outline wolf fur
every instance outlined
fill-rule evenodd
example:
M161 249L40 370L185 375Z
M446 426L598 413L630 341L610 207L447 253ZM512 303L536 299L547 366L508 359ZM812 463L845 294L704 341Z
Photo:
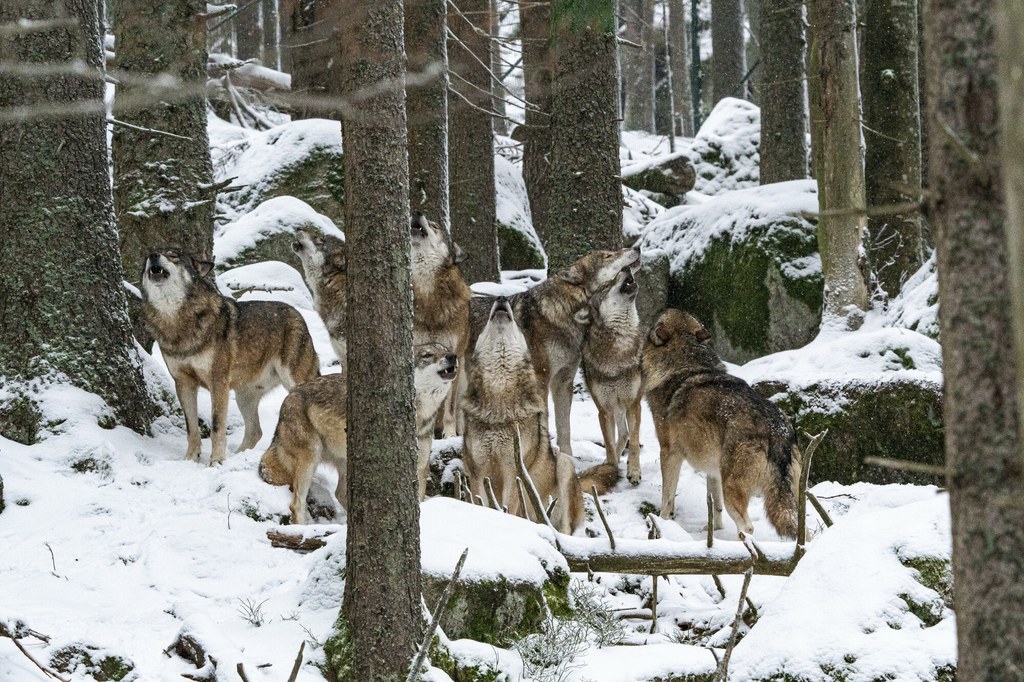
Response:
M695 469L706 473L716 509L715 527L720 529L722 502L741 533L750 534L754 530L747 513L749 499L763 491L768 519L782 536L796 536L796 491L800 477L800 458L794 430L780 410L739 378L728 374L715 352L706 343L711 336L694 316L671 308L662 313L647 336L642 363L647 398L659 440L663 483L661 517L672 518L675 511L675 495L682 463L688 460Z
M590 297L611 284L624 266L636 269L640 261L639 247L614 251L594 251L527 291L509 298L517 323L525 336L544 403L550 390L554 404L557 444L563 454L572 455L570 423L570 414L575 376L580 364L585 328L575 317L577 313L586 308ZM487 322L490 309L495 299L487 295L471 299L470 345L474 343ZM542 414L547 429L547 410Z
M613 486L618 476L617 466L604 464L583 472L581 481L570 457L552 448L546 426L546 398L538 382L525 337L514 320L512 307L507 299L499 298L492 303L491 314L475 345L467 371L467 390L461 404L465 414L464 461L473 492L484 500L488 499L484 479L490 480L501 505L514 514L530 518L528 511L522 508L515 490L517 474L516 447L521 447L524 464L542 500L557 499L551 519L558 531L570 533L583 523L582 485L597 486L601 495Z
M577 313L577 320L586 325L586 333L582 349L582 369L586 384L597 408L608 463L615 466L628 441L627 478L634 486L640 482L639 441L642 389L640 362L643 340L636 304L638 286L630 269L622 268L611 287L592 297L588 308Z
M301 227L296 230L292 248L302 263L305 281L312 295L315 308L327 328L333 349L337 356L344 374L347 362L346 323L346 278L347 252L345 242L331 235L327 235L310 228Z
M340 373L320 377L296 388L284 399L272 444L261 458L259 473L264 481L273 485L289 485L292 492L290 510L292 524L307 524L306 500L317 465L321 463L329 464L339 473L334 495L339 503L347 509L347 378ZM437 343L416 347L415 383L419 492L422 501L425 488L434 414L447 395L455 376L456 356Z
M154 249L146 258L141 276L143 299L143 319L148 331L159 344L185 415L188 441L186 459L198 461L201 447L198 419L197 394L200 386L210 390L212 402L212 464L223 462L226 449L226 423L229 392L233 389L245 423L245 433L239 450L253 448L262 436L258 408L261 396L282 383L289 390L319 375L319 364L306 324L297 310L283 303L263 301L238 302L219 293L210 275L214 263L197 260L177 248Z

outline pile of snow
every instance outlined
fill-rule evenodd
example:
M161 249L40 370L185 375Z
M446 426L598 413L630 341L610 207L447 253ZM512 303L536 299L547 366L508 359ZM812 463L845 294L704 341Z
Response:
M217 276L216 281L220 290L235 297L238 301L259 300L270 300L283 302L302 310L309 310L313 307L312 298L301 274L289 265L278 261L266 261L233 268Z
M732 190L757 186L759 182L760 109L744 99L724 98L718 102L694 138L691 149L691 156L697 175L695 190L704 194L715 195Z
M886 325L914 330L934 339L939 339L938 301L938 282L935 251L933 251L928 259L917 272L908 279L898 296L891 300L883 316Z
M292 196L281 196L266 200L233 222L219 227L214 236L214 256L217 263L230 262L259 243L271 237L284 233L292 235L298 227L313 227L321 232L344 240L344 235L331 219L316 211L305 202Z

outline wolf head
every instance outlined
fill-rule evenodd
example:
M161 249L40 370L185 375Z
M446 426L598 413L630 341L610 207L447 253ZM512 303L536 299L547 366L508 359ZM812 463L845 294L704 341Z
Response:
M643 370L649 387L654 388L680 369L692 370L697 369L724 370L724 365L713 350L707 344L711 336L704 326L694 317L688 313L675 309L667 309L659 317L648 333L643 353Z
M607 324L615 324L621 322L632 322L635 326L638 322L635 302L639 289L630 267L623 267L609 287L591 297L588 308L580 310L575 317L576 321L582 324L588 324L601 321Z
M300 227L296 229L292 248L302 263L307 281L337 272L344 273L347 265L346 252L346 245L344 241L332 235L328 235L308 227Z
M487 322L476 343L475 350L476 354L492 352L496 352L509 355L516 354L526 355L528 351L526 339L515 320L512 308L507 298L503 297L497 297L492 305Z
M636 270L640 263L640 247L636 247L614 251L593 251L577 261L567 268L557 273L558 278L573 285L583 287L588 297L609 286L616 278L623 268L629 268L632 272Z
M414 346L415 360L415 376L414 381L417 391L422 387L428 387L434 384L445 384L450 382L455 378L457 370L457 356L445 346L439 343L430 342Z
M466 259L466 255L458 245L452 241L450 235L440 226L428 220L421 214L416 213L411 217L410 230L412 249L412 274L414 281L423 281L432 277L443 268L458 265Z
M144 301L148 303L164 314L172 314L177 311L186 298L195 291L197 286L214 287L207 278L214 266L213 262L196 258L175 247L159 247L151 250L144 261L141 276L141 289Z

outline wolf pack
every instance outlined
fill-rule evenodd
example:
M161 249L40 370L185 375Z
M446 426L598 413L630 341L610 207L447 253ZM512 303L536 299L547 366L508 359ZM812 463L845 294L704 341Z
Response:
M459 271L466 255L445 229L417 214L410 221L417 474L420 501L426 496L434 434L463 437L462 465L473 496L493 501L513 514L540 521L530 510L520 487L525 477L549 510L544 514L558 531L571 534L584 523L584 491L607 494L620 480L620 456L627 452L625 474L630 484L639 484L641 402L646 397L660 448L661 518L674 518L679 474L684 461L706 475L715 529L721 529L723 508L742 534L754 533L747 507L753 495L763 494L767 518L781 536L794 537L800 460L794 429L780 410L741 379L729 374L709 343L712 336L695 317L679 309L666 308L648 329L641 326L636 304L641 256L638 248L591 252L532 288L510 296L474 295ZM291 523L308 523L306 500L319 463L337 469L336 500L347 509L346 245L343 239L300 227L291 245L302 264L306 283L341 364L341 372L323 375L305 321L295 308L277 301L238 301L220 292L213 278L213 264L173 247L155 248L147 255L141 275L144 324L160 347L185 417L188 460L199 461L201 444L197 397L200 386L211 394L211 465L225 460L228 399L232 390L245 427L239 451L255 447L262 437L258 406L263 395L282 384L288 390L271 444L260 460L259 474L266 483L291 487ZM578 472L573 458L570 419L575 379L580 369L597 410L606 457L603 463ZM548 397L553 404L555 443L550 436Z

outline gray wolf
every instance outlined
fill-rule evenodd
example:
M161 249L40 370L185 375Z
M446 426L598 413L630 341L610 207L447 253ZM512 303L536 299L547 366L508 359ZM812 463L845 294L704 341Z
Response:
M273 485L289 485L292 492L290 510L292 524L307 524L306 499L317 465L323 463L331 465L339 475L334 497L347 509L347 382L344 374L329 374L304 384L291 391L282 404L277 427L271 445L261 458L259 473L264 481ZM456 373L456 357L438 343L415 347L415 375L419 489L421 500L425 487L434 415L447 395Z
M663 484L661 517L672 518L675 512L675 496L682 462L689 461L694 468L707 474L708 488L714 499L716 511L715 528L721 528L721 502L741 533L750 534L754 530L746 511L752 495L763 492L768 519L782 536L796 536L796 491L800 477L800 459L794 430L779 408L753 390L743 379L727 374L719 358L707 344L711 336L696 318L677 309L664 310L649 332L641 360L647 398L659 440Z
M639 247L615 251L594 251L579 260L568 268L560 271L528 291L509 297L517 323L525 336L545 404L550 390L554 404L557 444L562 453L572 456L570 424L570 414L575 376L580 364L585 327L575 318L576 314L587 307L589 299L596 293L609 286L624 267L637 268L640 262ZM487 322L494 297L482 296L471 299L471 345ZM544 413L545 429L547 425L547 410Z
M488 321L478 338L467 371L467 390L461 404L465 414L465 426L463 459L473 492L484 500L488 499L484 479L490 479L500 504L514 514L527 516L515 491L517 474L516 447L521 447L524 464L542 500L557 499L552 515L552 523L560 532L571 533L583 523L583 508L581 482L570 457L552 448L546 428L546 398L537 379L525 336L516 323L510 301L500 296L492 304ZM618 466L603 464L584 472L582 485L598 486L599 494L606 492L618 478Z
M305 281L312 295L315 308L327 328L333 349L337 355L344 374L347 360L346 327L346 243L340 239L309 228L301 227L296 230L292 248L302 263Z
M152 250L144 262L142 274L143 319L148 331L159 344L168 368L174 380L177 395L185 415L188 440L186 459L199 460L201 444L198 420L197 398L199 386L210 389L212 404L212 464L224 461L226 446L226 422L229 393L233 389L245 423L245 434L239 450L253 448L262 436L258 408L261 396L282 383L289 390L319 375L319 364L306 324L296 309L283 303L263 301L238 302L221 294L209 275L214 263L198 260L176 248L169 247Z
M640 368L640 360L644 337L640 329L640 323L636 305L638 286L631 270L627 267L621 270L611 287L591 298L589 307L577 313L577 320L587 326L582 352L582 369L586 384L597 408L608 463L615 465L628 442L627 477L634 486L641 481L639 458L639 430L643 389Z

